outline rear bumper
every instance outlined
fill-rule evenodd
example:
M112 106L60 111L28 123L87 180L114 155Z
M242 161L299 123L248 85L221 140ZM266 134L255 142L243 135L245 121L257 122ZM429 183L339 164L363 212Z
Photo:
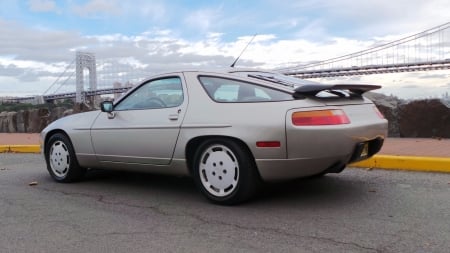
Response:
M342 161L348 160L350 156L334 156L332 157L309 158L289 159L276 159L266 160L260 159L256 161L257 166L262 180L268 182L279 181L298 178L310 176L318 174L323 172L334 165ZM345 162L341 165L345 166Z
M378 137L371 140L355 143L352 150L346 154L342 155L325 156L310 158L278 159L255 159L261 178L265 181L269 182L274 181L279 181L297 178L310 176L322 173L338 173L342 171L347 164L357 161L368 159L380 150L384 142L384 138Z

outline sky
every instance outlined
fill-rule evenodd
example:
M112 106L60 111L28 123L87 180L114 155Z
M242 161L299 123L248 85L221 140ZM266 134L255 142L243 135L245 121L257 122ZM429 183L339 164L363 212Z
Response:
M188 1L138 0L133 1L113 0L0 0L0 96L16 96L41 95L52 85L74 59L76 51L94 52L98 62L114 62L118 68L132 69L146 77L165 70L198 67L225 67L231 64L254 34L258 34L245 52L236 66L271 69L323 60L352 53L429 29L450 21L450 3L446 0L369 0L365 1L347 0L303 0L299 1L275 0L192 0ZM407 99L416 98L442 97L446 93L450 93L450 70L347 77L314 80L322 82L379 84L383 86L382 93Z

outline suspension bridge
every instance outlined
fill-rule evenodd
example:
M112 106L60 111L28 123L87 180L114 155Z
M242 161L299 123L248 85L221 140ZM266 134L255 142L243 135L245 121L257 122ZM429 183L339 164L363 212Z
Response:
M450 69L450 22L432 28L385 44L377 45L369 49L321 61L279 69L275 71L303 79L314 78L333 77L359 75L370 75L377 74ZM122 64L106 59L98 61L93 53L77 52L75 60L71 62L51 86L39 98L40 102L69 98L75 98L77 103L85 102L87 98L107 94L119 94L126 91L148 74L145 70L136 64L132 67L128 64ZM15 98L16 101L30 100L30 98ZM89 83L89 88L85 91L85 82ZM75 82L75 92L73 87Z
M440 70L450 68L450 22L449 22L422 32L365 50L326 60L277 70L282 73L304 79L313 78L360 75L367 75L389 73Z

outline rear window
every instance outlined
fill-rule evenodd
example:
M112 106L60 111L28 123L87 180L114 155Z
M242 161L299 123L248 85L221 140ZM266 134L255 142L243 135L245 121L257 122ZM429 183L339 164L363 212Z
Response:
M252 102L263 102L278 101L293 100L292 95L285 92L280 91L261 86L251 83L230 79L218 77L202 76L199 79L202 85L210 97L217 102L233 103Z

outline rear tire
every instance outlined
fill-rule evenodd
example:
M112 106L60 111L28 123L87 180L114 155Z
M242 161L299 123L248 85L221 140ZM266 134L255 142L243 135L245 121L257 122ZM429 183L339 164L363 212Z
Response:
M197 186L204 196L215 204L231 205L236 204L247 200L255 194L259 183L259 179L254 161L251 155L247 149L236 142L229 139L221 138L215 138L206 141L200 144L194 155L193 170L193 175Z
M55 181L65 183L77 181L83 178L86 172L86 169L79 166L73 147L70 141L67 136L61 133L56 133L50 137L46 145L45 156L47 167L49 173Z

